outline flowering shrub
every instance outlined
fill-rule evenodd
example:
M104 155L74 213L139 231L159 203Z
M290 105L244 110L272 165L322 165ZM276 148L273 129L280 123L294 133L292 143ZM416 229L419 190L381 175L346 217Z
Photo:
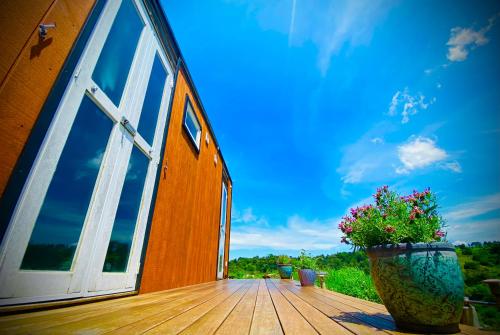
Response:
M389 191L388 186L383 186L374 194L375 204L350 209L350 215L344 216L338 228L344 233L341 242L364 248L382 244L412 243L441 241L446 235L442 230L443 221L437 212L436 198L429 189L419 192L415 191L407 196L399 196L395 191Z

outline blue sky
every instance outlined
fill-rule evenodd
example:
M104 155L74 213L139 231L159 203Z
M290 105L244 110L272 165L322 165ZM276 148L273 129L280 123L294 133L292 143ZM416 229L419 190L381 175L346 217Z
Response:
M182 1L162 0L163 5L215 131L234 182L230 257L286 253L295 255L302 247L315 254L347 250L340 243L339 220L352 206L370 202L376 187L386 184L403 194L429 187L437 194L442 214L447 221L448 239L454 241L500 240L500 2L496 1L292 1Z

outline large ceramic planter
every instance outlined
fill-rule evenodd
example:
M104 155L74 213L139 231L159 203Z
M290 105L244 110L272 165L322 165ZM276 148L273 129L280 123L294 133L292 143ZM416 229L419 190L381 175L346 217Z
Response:
M316 273L314 270L308 269L300 269L298 272L300 282L302 286L313 286L315 282L316 278Z
M281 280L282 279L291 279L292 277L293 268L292 265L288 264L279 264L277 265Z
M398 328L415 332L432 333L453 333L459 331L458 325L462 312L464 300L464 286L461 272L453 245L441 242L427 244L423 243L375 246L366 250L370 259L371 274L378 293L390 313L393 317Z

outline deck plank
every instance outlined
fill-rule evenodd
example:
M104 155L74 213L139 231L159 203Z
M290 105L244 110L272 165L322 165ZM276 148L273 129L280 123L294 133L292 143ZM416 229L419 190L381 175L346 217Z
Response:
M260 281L256 280L244 296L222 324L216 331L216 335L245 335L249 334L256 303L256 302Z
M289 283L284 283L287 289L323 313L328 317L331 318L352 332L359 335L378 334L387 334L386 332L351 316L348 315L339 309L332 306L317 298L319 297L312 294L311 290L301 288Z
M196 293L182 295L178 299L161 301L145 305L137 305L130 303L123 308L117 310L107 311L101 311L98 315L76 320L77 318L73 317L74 321L68 323L60 324L41 330L37 329L36 333L50 335L54 334L85 333L100 334L111 331L143 319L155 314L163 309L184 307L184 303L193 303L192 300L202 299L205 295L218 290L218 288L209 288L205 291L201 291ZM222 287L223 292L227 287Z
M277 313L285 334L319 334L311 325L290 303L274 285L270 282L266 282L266 284Z
M36 331L40 333L45 329L52 327L59 327L63 325L85 320L104 315L112 315L113 312L119 313L133 307L134 309L143 308L147 310L150 307L169 302L176 302L172 304L175 304L189 292L192 294L203 294L211 292L212 290L223 286L217 285L205 286L177 291L173 294L156 295L152 297L144 297L139 296L131 298L124 298L122 302L118 301L109 304L111 301L71 307L34 313L22 314L19 318L9 319L5 321L1 319L0 326L0 330L12 334L24 334Z
M275 286L283 295L316 330L321 334L337 334L352 335L353 333L340 324L331 319L307 302L301 299L290 291L283 285L276 281L268 281L270 284Z
M393 319L385 308L385 305L383 308L379 307L375 307L369 304L366 304L367 301L357 298L351 297L335 292L323 289L318 289L314 291L336 302L350 306L370 314L374 314L389 321L393 322Z
M211 310L193 323L187 328L180 333L185 335L200 334L214 334L217 330L231 313L237 305L243 298L248 292L250 288L252 288L254 281L251 281L251 284L246 287L246 290L241 290L234 294L230 297Z
M252 335L279 335L284 334L270 295L264 280L259 280L259 287L255 305L255 308L249 334Z
M214 298L203 303L179 315L148 330L145 334L177 334L181 332L214 308L230 297L239 292L242 293L246 292L249 284L244 282L240 286L226 290L224 293L219 295Z
M0 326L7 324L11 321L15 321L23 319L28 319L33 320L38 317L42 318L47 315L54 317L59 314L68 315L69 310L76 314L90 310L94 310L97 308L105 308L117 306L120 306L130 301L138 302L147 300L162 299L168 297L181 295L194 290L198 290L204 287L210 287L221 282L208 282L205 283L156 292L153 293L106 300L93 303L88 303L67 307L63 306L55 309L49 309L40 311L26 312L8 315L1 315L2 308L0 308Z
M343 300L348 300L356 302L362 302L366 305L379 310L386 312L388 312L386 308L383 304L378 303L350 296L337 292L333 291L326 289L328 290L324 290L327 294L331 295L331 296L339 298Z
M153 313L149 313L140 320L124 325L106 334L136 334L145 332L175 317L212 299L225 292L225 291L229 286L225 287L221 287L214 291L206 295L201 296L189 295L185 301L179 301L178 304L157 310Z

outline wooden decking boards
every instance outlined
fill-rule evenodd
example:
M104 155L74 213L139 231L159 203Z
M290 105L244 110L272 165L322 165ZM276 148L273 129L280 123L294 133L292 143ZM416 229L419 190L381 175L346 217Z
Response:
M302 287L292 280L265 280L228 280L202 284L183 288L94 303L51 310L0 317L0 334L228 334L232 335L249 334L403 334L397 331L391 318L384 306L315 287ZM462 334L474 335L479 334L494 334L461 325Z

